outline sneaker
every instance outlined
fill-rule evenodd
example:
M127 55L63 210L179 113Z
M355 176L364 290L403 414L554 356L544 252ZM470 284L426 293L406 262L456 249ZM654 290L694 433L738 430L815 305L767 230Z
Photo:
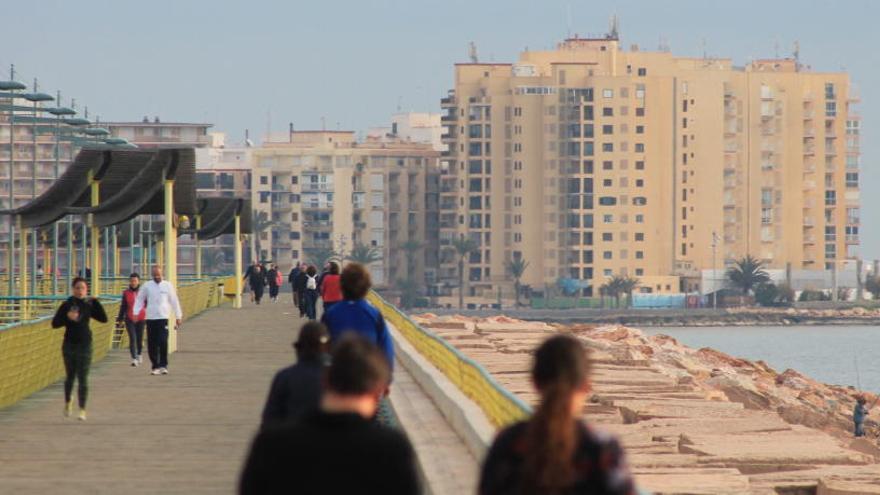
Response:
M137 360L139 365L143 363L143 359L142 355L138 355Z
M64 417L69 417L72 415L73 409L73 403L74 402L70 401L65 404L64 411Z
M160 369L161 374L166 375L169 373L168 369L164 367Z
M131 361L131 366L133 367L137 367L139 363L139 362L137 358L133 358Z
M87 418L86 411L85 409L81 409L79 415L78 414L78 419L81 421L86 421Z
M161 374L161 373L160 369L156 368L157 369L152 369L150 374L153 375L157 375Z

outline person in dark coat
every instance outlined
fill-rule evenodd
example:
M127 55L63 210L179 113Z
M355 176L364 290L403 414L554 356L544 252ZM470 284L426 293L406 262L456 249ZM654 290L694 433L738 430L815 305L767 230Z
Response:
M264 273L260 264L255 264L248 278L249 285L253 293L253 297L256 304L259 305L261 300L266 282Z
M280 284L279 283L280 273L278 269L274 263L269 265L270 267L266 274L266 279L268 283L270 299L273 303L277 302L277 298L279 291Z
M300 317L306 316L306 307L305 294L307 285L308 277L306 272L308 268L304 265L302 265L295 281L294 288L299 301Z
M318 286L318 276L316 267L311 264L306 271L306 285L304 293L305 316L311 320L317 320L317 302L319 295Z
M306 414L317 410L320 404L322 375L327 361L330 337L325 326L316 322L308 322L302 326L297 340L293 345L296 351L297 363L279 371L274 377L263 412L262 419L263 426L299 419Z
M298 308L300 307L300 302L298 292L296 289L296 281L300 273L301 269L301 263L297 262L294 266L290 272L288 276L288 282L291 287L294 305Z
M408 495L421 493L413 448L404 434L371 421L391 374L384 353L371 342L352 334L336 343L331 356L331 362L324 379L325 387L319 410L295 422L275 425L262 429L253 442L240 479L239 490L240 495L285 494L293 493L330 495L341 494L367 494Z

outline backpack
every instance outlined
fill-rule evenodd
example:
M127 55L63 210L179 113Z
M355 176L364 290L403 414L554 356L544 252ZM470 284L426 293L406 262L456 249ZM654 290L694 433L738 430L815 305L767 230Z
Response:
M281 273L280 271L276 271L276 280L275 282L277 286L281 286L283 282L283 278Z
M309 290L316 290L317 288L317 284L316 277L314 276L307 276L307 281L306 288Z

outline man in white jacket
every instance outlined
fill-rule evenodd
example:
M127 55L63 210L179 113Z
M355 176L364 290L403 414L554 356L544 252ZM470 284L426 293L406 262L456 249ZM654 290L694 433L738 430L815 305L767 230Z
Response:
M168 346L169 332L168 323L174 311L176 327L180 327L183 315L178 297L175 289L171 283L162 279L162 269L158 266L152 266L152 280L142 285L134 304L134 314L138 314L146 306L146 318L148 354L152 364L151 375L168 374Z

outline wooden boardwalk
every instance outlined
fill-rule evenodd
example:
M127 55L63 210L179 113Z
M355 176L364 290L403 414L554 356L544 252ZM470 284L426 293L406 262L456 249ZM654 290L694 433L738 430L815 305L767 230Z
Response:
M287 295L282 294L279 303L255 306L245 301L242 311L226 306L208 311L186 322L179 336L180 351L170 357L169 376L150 376L147 358L141 367L131 368L127 349L114 351L92 369L87 422L62 417L63 394L60 382L5 410L0 411L0 494L163 494L234 493L245 454L259 422L260 413L274 372L294 359L291 344L301 323Z

